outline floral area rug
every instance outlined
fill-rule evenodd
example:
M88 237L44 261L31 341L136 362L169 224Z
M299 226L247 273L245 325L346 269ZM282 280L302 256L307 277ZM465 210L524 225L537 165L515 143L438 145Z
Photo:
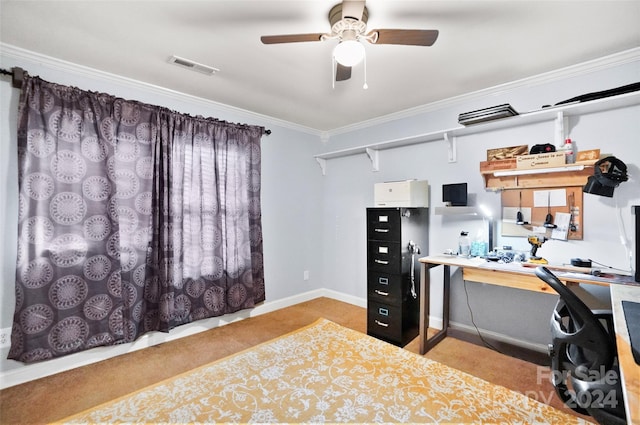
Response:
M66 419L64 423L313 423L480 423L561 424L586 423L582 419L565 413L515 392L323 319L311 325L248 350L190 371Z

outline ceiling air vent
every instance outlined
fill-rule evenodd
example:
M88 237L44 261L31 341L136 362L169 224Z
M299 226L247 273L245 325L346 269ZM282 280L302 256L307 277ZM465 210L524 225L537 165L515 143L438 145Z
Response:
M169 58L168 62L191 70L205 74L210 76L214 74L219 71L219 69L202 64L198 63L194 61L174 55Z

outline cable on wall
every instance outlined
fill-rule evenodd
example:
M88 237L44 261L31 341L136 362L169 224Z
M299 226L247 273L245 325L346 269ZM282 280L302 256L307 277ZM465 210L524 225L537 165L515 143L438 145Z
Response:
M479 337L486 347L491 349L501 354L504 354L499 349L494 346L484 338L476 324L475 321L472 309L471 308L469 300L469 295L467 289L466 281L463 279L463 284L466 297L466 302L470 316L471 321Z

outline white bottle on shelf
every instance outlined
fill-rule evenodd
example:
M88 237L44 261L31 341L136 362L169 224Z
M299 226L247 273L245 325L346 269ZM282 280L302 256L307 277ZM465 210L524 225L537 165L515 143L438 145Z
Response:
M573 142L570 138L566 138L564 143L563 150L565 154L565 162L566 164L570 164L575 163L576 154L575 150L575 146Z

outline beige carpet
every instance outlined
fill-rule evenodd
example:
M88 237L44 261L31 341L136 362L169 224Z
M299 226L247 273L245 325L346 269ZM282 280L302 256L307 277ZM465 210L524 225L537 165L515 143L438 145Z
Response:
M366 309L328 298L319 298L270 313L237 322L184 338L9 388L0 391L0 424L24 424L45 423L58 420L123 396L153 384L262 343L310 324L322 317L354 330L366 333ZM500 354L488 349L452 338L446 338L425 356L488 381L508 388L571 413L556 396L548 379L540 379L548 371L534 364ZM418 347L416 340L404 348L417 353Z
M171 423L406 423L586 423L582 420L515 392L323 319L311 325L240 353L199 368L61 421L66 424Z

